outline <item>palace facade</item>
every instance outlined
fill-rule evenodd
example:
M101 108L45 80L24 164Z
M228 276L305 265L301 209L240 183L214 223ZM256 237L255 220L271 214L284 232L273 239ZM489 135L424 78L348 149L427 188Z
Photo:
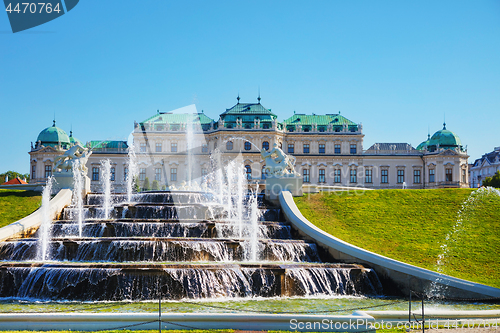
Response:
M202 113L195 113L188 109L177 112L160 112L141 122L134 124L133 141L138 163L138 176L140 181L156 182L160 188L172 185L177 186L189 177L202 183L211 169L210 154L220 150L223 161L240 158L245 166L247 178L260 183L265 177L262 172L264 164L260 154L260 149L270 149L276 144L286 153L296 157L296 170L302 175L304 184L377 188L419 188L468 187L468 155L457 135L443 127L416 148L407 143L375 143L365 150L363 146L363 127L339 113L323 114L295 114L280 122L274 113L262 105L259 98L257 103L240 103L239 96L237 103L219 115L217 121ZM51 173L54 158L79 141L56 127L54 125L42 131L30 152L31 182L44 182ZM87 162L93 191L100 190L101 165L100 161L107 158L111 160L115 191L124 191L127 172L127 143L123 141L90 141L85 145L94 151Z

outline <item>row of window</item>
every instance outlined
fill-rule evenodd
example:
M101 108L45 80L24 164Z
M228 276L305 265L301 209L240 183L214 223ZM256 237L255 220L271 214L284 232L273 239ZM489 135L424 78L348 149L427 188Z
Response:
M389 170L382 168L380 177L381 183L385 184L389 183ZM372 169L365 169L365 176L364 183L373 183L373 173ZM421 170L413 170L413 184L421 184ZM358 173L356 169L350 169L349 176L350 183L357 183ZM401 184L405 182L405 170L399 169L397 172L397 183ZM445 170L445 181L449 182L453 182L453 171L450 167ZM303 177L303 183L310 183L310 169L302 169ZM334 169L334 183L341 183L341 169ZM318 178L318 183L325 183L325 169L319 169ZM435 182L435 169L429 169L429 182L431 183ZM466 171L462 169L462 182L466 182Z
M421 184L421 170L413 170L413 183L417 184ZM453 170L450 168L445 168L445 182L453 182ZM381 169L381 183L388 184L389 170L385 169ZM397 183L402 184L405 180L405 170L399 169L397 172ZM92 181L99 181L100 173L99 167L92 167ZM310 183L310 169L303 169L303 183ZM334 169L334 183L341 183L341 169ZM350 169L350 183L357 183L357 169ZM372 183L372 169L365 169L365 183ZM170 181L177 181L177 168L170 168ZM319 169L318 180L319 183L325 183L325 169ZM52 165L45 165L45 178L52 176ZM155 180L161 181L162 168L155 168ZM429 182L431 183L435 182L435 169L429 169ZM139 174L139 180L144 181L146 177L146 169L141 167ZM252 178L252 173L250 165L245 165L246 174L248 179ZM115 181L115 167L111 167L111 181ZM36 166L32 165L32 179L36 179ZM462 182L466 183L466 170L462 169ZM127 178L128 172L128 168L124 167L124 182ZM202 169L202 176L206 176L207 173L207 169ZM265 175L262 171L262 179L265 179Z
M305 154L309 154L310 152L310 144L306 143L308 144L303 144L303 148L302 152ZM324 154L326 153L325 144L319 144L318 147L319 154ZM351 144L350 147L350 154L356 154L357 152L357 145L355 144ZM337 154L341 154L341 145L339 144L335 144L334 147L334 153ZM288 144L288 153L293 154L295 153L295 145L293 144Z
M302 152L305 154L310 154L310 144L306 142L303 146ZM325 154L326 152L325 144L319 143L318 148L319 154ZM172 142L170 148L170 152L178 152L178 146L176 142ZM163 147L162 143L155 143L155 152L163 152ZM334 154L341 154L341 144L334 144ZM350 144L350 154L357 154L357 144ZM288 144L288 153L293 154L295 153L295 144ZM226 144L226 150L233 150L234 146L233 141L228 141ZM250 141L245 141L244 146L244 150L250 151L252 149ZM140 143L140 152L147 152L147 147L146 143ZM262 144L262 149L269 150L270 145L268 141L264 141ZM202 153L208 153L208 145L203 143L202 148Z
M170 145L170 152L174 153L178 152L178 145L176 142L172 142ZM155 146L155 152L163 152L163 144L161 143L156 143ZM146 143L140 143L140 152L144 152L143 153L147 152L147 147ZM208 153L208 146L207 144L203 144L202 147L202 153Z

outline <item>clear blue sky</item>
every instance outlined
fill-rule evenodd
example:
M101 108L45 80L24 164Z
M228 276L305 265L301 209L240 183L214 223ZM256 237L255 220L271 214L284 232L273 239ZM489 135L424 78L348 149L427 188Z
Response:
M28 173L30 142L35 141L39 132L51 124L55 112L58 126L84 141L103 139L126 139L133 128L134 121L142 121L160 110L167 111L195 103L198 109L215 119L226 109L235 104L238 91L243 102L255 102L260 85L263 106L273 109L281 121L296 112L320 114L338 112L357 123L363 123L365 149L375 142L407 142L415 146L426 139L428 127L431 133L441 129L445 114L447 128L457 133L468 150L472 161L500 144L500 1L239 1L83 0L70 12L55 20L24 32L12 34L6 13L0 13L0 106L2 125L0 133L0 173L11 170Z

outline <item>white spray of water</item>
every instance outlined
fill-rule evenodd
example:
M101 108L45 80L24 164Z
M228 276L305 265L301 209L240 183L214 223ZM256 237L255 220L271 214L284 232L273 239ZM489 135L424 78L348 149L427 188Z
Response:
M445 238L444 242L440 245L441 252L438 257L435 268L438 273L443 273L446 262L449 255L450 247L451 243L457 241L464 229L465 225L469 223L469 215L474 208L475 208L479 201L486 197L491 195L500 196L500 191L491 187L482 187L471 193L467 199L462 204L457 215L457 221ZM441 297L444 290L440 283L441 279L438 278L432 285L430 292L430 296L435 297Z
M73 176L74 187L73 192L73 206L76 208L77 212L75 216L77 221L75 221L78 225L79 237L82 237L83 221L84 217L83 206L83 186L84 178L83 173L80 167L80 162L77 158L73 164L72 168Z
M128 149L128 161L127 168L128 170L126 179L127 187L127 202L132 202L133 189L134 185L135 179L138 173L137 166L137 159L136 157L134 144L132 142L132 144Z
M249 213L250 235L250 253L251 261L255 262L259 259L258 252L259 254L258 241L258 237L259 225L258 223L260 212L258 205L257 194L257 189L256 189L250 193L250 195L248 207L250 211Z
M188 116L188 120L186 124L186 132L187 154L187 170L186 181L189 186L191 186L193 170L194 160L193 162L193 157L194 139L195 141L194 134L194 127L193 118L189 113Z
M101 160L101 165L103 169L103 176L101 181L103 188L104 195L103 200L104 219L109 219L112 208L111 187L111 164L109 159Z
M37 253L37 261L44 261L49 259L49 248L51 236L50 233L50 228L52 221L50 214L50 201L54 178L50 176L47 181L46 185L43 190L42 195L42 200L41 211L42 219L39 231L39 237Z

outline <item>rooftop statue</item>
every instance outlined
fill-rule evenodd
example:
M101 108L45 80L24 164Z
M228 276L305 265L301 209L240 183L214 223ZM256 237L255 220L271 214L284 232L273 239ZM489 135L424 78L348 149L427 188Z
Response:
M278 147L277 143L274 143L273 148L269 151L263 149L260 154L265 161L265 166L263 172L269 177L292 177L301 176L295 170L295 164L296 158L290 155L286 155L283 150Z
M63 154L55 158L54 164L54 168L62 170L71 171L75 162L79 160L79 166L81 171L86 174L88 170L86 166L87 161L89 157L92 153L88 148L85 148L78 144L75 144Z

